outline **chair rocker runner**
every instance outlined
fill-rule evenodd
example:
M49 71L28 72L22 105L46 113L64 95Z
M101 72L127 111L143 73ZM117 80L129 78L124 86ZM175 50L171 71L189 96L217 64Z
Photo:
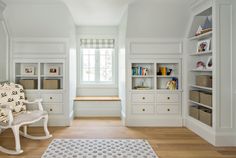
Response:
M11 128L13 132L15 139L15 150L10 150L0 146L0 151L8 154L15 155L22 153L24 151L21 149L20 140L20 135L21 135L27 138L37 140L47 139L53 136L49 133L47 125L48 121L48 115L46 111L43 111L43 108L41 103L43 99L36 100L33 102L28 102L25 98L24 90L22 86L17 84L11 83L3 83L1 84L0 85L0 129L6 129ZM44 128L45 136L33 136L28 134L27 131L27 125L31 124L40 120L43 119L44 123L43 122ZM33 107L33 105L37 105L37 109L29 111L29 106ZM21 126L23 126L23 131L19 131Z

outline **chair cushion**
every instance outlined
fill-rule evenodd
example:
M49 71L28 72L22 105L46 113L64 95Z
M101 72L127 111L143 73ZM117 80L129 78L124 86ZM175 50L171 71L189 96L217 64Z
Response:
M5 105L10 106L14 115L16 115L19 113L26 111L26 107L23 103L24 100L25 102L25 96L23 87L20 85L12 83L3 83L1 84L0 85L0 105ZM5 109L0 108L0 122L6 123L8 122L7 118L7 114Z
M23 113L19 113L21 114L15 116L13 121L13 125L17 125L23 123L27 123L27 122L31 123L35 121L42 116L47 115L47 112L45 111L36 110L32 111L27 111Z

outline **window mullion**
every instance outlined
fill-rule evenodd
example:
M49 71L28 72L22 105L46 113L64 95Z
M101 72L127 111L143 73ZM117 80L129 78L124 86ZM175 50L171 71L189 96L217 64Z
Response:
M99 49L96 49L95 54L95 66L96 64L95 73L95 80L98 84L100 81L100 53Z

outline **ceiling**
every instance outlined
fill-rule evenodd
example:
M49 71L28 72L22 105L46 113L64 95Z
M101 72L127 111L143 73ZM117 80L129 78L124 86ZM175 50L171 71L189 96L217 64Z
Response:
M73 17L76 24L79 25L98 25L96 26L103 25L118 25L123 14L125 10L125 9L132 0L62 0L68 7Z

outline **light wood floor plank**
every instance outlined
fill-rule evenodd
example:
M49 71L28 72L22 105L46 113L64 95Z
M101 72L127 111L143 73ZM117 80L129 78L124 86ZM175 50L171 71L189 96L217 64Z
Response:
M0 158L40 158L43 153L47 147L54 138L76 138L80 139L85 138L122 138L147 139L159 157L160 158L236 158L236 147L222 148L216 148L209 144L201 138L189 130L185 128L145 128L123 127L120 120L116 118L81 118L79 119L75 119L71 127L50 127L49 130L53 134L53 138L48 140L43 140L39 141L31 140L21 137L21 142L24 153L18 156L9 156L0 152ZM14 141L12 133L10 130L5 130L0 136L0 145L10 148L14 148ZM29 129L30 134L39 135L43 133L42 128L35 127Z

